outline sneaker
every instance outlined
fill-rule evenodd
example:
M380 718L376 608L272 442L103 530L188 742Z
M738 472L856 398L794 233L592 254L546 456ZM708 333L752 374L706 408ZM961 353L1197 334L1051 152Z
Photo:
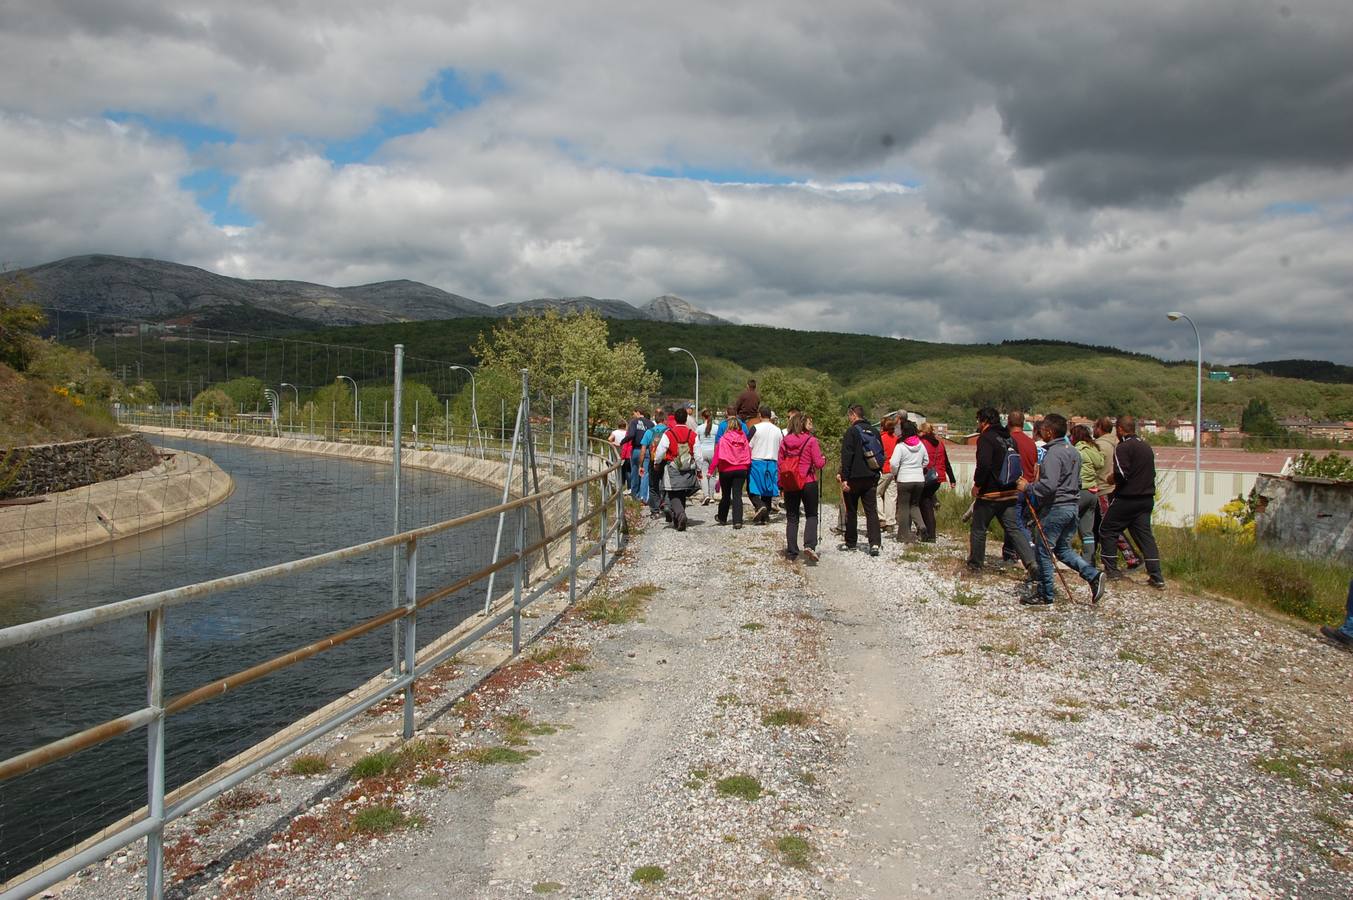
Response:
M1040 592L1020 597L1019 601L1022 605L1029 606L1044 606L1053 605L1054 602L1052 598L1043 596Z
M726 519L720 518L716 516L714 522L719 526L724 526L728 525L728 521Z
M876 557L880 555L880 549L881 549L879 545L870 545L868 552L871 557Z
M802 551L803 556L810 561L815 563L819 561L819 557L815 549L810 547L805 547Z
M759 525L766 524L770 514L770 510L769 507L764 506L759 509L753 517L753 522Z
M736 523L732 526L735 530L740 529L742 529L744 524L740 523Z
M1321 626L1320 630L1322 635L1333 643L1348 651L1353 652L1353 635L1349 635L1341 629L1337 629L1329 626Z
M705 497L702 501L701 505L706 506L710 504L713 499L709 497Z
M845 543L841 543L838 547L838 551L843 552L853 552L858 549L856 545L849 544Z
M1148 586L1156 590L1163 591L1166 587L1166 583L1163 579L1152 577L1147 582Z
M1104 572L1100 571L1095 577L1091 579L1089 583L1092 589L1092 604L1098 604L1105 594L1108 579Z
M1109 570L1105 569L1103 573L1107 580L1110 581L1116 582L1129 580L1120 570Z

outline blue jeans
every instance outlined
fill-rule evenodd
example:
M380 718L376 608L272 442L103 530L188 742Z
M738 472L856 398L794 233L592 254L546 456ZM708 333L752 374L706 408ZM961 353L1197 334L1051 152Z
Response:
M629 486L631 495L639 499L641 482L640 470L642 457L643 453L642 450L634 450L631 454L630 485Z
M1048 508L1041 516L1042 529L1046 537L1046 544L1040 534L1034 541L1034 545L1043 597L1055 597L1055 565L1046 547L1050 544L1057 558L1077 571L1084 580L1091 581L1099 574L1099 570L1075 552L1071 545L1072 538L1078 533L1077 505L1071 503L1063 503Z

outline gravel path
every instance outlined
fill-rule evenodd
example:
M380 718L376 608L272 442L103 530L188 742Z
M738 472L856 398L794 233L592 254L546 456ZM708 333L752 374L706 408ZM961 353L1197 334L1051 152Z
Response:
M881 557L827 550L812 568L782 560L782 527L716 528L710 507L695 507L685 534L648 522L590 602L574 608L525 655L453 705L448 701L486 672L461 659L423 706L421 739L383 774L355 780L342 773L359 755L390 743L397 721L389 716L319 748L334 768L308 776L274 771L174 832L178 896L509 897L1082 896L1126 895L1347 897L1353 865L1353 657L1314 639L1308 629L1220 600L1125 585L1094 609L1084 601L1028 610L1013 601L1014 575L960 581L961 548L951 542L903 549L889 541ZM127 854L79 878L73 896L136 896L135 860ZM378 807L398 817L394 831L361 830L353 824Z

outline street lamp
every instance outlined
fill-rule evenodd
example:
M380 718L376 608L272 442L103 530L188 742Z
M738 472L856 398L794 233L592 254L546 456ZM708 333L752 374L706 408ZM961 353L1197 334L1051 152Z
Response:
M695 368L695 405L697 418L700 414L699 391L699 371L698 362L692 352L684 348L678 347L668 347L669 351L674 353L681 352L685 353L692 358Z
M1167 318L1172 322L1181 319L1188 321L1194 331L1198 349L1197 360L1195 424L1195 449L1193 523L1195 530L1198 525L1200 514L1201 469L1202 401L1202 349L1201 338L1196 325L1190 317L1182 312L1173 311L1167 313Z
M293 384L284 382L279 385L282 388L291 387L295 393L295 409L299 412L299 389ZM289 419L289 427L292 422L292 415L289 411L288 421Z
M351 383L354 391L354 422L356 422L358 414L358 388L355 380L348 376L342 375L337 375L335 380L345 380Z
M464 372L470 377L472 395L471 404L472 408L471 427L475 434L480 450L480 456L484 457L484 449L482 437L480 433L477 415L477 392L475 376L470 368L459 365L450 365L449 370L459 370Z

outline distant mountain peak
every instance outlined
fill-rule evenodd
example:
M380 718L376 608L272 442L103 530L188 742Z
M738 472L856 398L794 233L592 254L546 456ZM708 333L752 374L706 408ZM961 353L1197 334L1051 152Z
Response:
M726 321L696 307L684 299L675 295L666 294L653 299L642 308L646 318L657 321L691 324L724 324Z

